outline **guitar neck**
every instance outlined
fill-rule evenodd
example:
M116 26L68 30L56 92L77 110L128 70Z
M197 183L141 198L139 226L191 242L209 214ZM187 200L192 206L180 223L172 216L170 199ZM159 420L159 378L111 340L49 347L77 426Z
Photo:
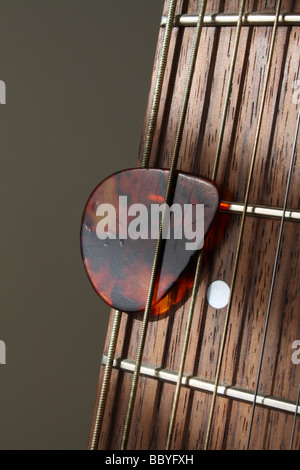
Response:
M205 442L223 338L224 344L209 443L211 449L246 449L251 424L250 449L300 449L300 428L298 394L300 379L300 365L294 347L300 336L299 302L300 298L299 237L300 204L299 197L300 166L296 158L299 139L296 134L300 95L299 57L300 23L296 12L300 13L300 1L283 0L280 11L291 14L286 22L282 16L276 32L273 55L268 76L268 63L274 20L275 2L247 1L244 12L273 15L260 24L245 20L241 30L228 107L224 116L228 78L233 57L237 25L233 15L239 12L240 2L236 0L221 2L208 0L206 10L207 14L231 15L231 22L211 25L207 15L203 27L181 145L177 169L208 178L212 178L223 122L225 123L215 181L222 203L205 243L203 257L172 442L172 449L203 449ZM195 263L150 316L127 449L165 449L176 384L182 357L195 273ZM177 22L173 28L150 159L149 167L169 168L174 145L195 30L195 23L183 19L196 17L201 4L198 0L179 1L176 8ZM98 443L98 449L120 449L143 315L121 313L121 321L103 423ZM151 86L137 165L141 164L165 28L163 20L159 33ZM231 305L217 308L207 294L208 287L216 280L224 281L231 290ZM102 362L90 438L91 444L114 316L112 311ZM248 195L247 190L254 152L255 157ZM168 15L169 1L165 1L162 16ZM238 250L242 224L243 228Z

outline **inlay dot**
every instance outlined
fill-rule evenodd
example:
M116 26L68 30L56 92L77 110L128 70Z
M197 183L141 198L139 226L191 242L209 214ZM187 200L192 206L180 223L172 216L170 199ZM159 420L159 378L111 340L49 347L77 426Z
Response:
M230 288L229 287L225 282L220 280L215 280L217 281L212 282L208 288L207 291L207 300L210 306L211 306L216 309L219 309L224 307L228 304L230 292Z

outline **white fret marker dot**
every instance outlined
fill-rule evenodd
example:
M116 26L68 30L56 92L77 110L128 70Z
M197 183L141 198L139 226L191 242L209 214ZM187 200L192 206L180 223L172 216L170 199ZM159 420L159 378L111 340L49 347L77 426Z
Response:
M211 306L216 309L219 309L224 307L228 304L230 292L230 288L229 287L224 281L218 280L211 283L207 290L207 300L210 306Z

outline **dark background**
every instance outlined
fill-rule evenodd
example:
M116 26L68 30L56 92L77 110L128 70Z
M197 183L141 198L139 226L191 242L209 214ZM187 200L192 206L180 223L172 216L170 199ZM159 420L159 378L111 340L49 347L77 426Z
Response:
M109 312L109 308L97 297L86 276L80 257L79 233L82 211L89 194L100 181L113 172L135 166L148 94L163 0L0 0L0 79L7 84L7 103L0 108L1 234L1 291L0 340L6 341L7 365L0 365L0 449L85 449L87 442Z

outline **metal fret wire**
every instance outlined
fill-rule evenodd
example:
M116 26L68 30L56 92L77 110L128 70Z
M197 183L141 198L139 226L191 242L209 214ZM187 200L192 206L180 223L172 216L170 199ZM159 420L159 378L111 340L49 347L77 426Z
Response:
M297 409L299 405L300 395L300 384L299 382L298 395L297 393L296 405L296 409L294 415L293 426L291 436L290 446L290 450L292 450L293 446L293 442L294 438L295 429L297 417Z
M280 228L277 245L274 264L273 269L268 303L263 337L260 357L257 375L256 384L253 401L250 423L248 435L247 445L246 449L248 450L249 448L253 424L256 401L263 359L264 352L268 326L273 295L277 268L282 237L284 222L285 221L284 214L286 209L292 174L295 159L296 151L296 146L299 128L300 116L300 111L299 113L296 128L295 136L293 145L292 154L288 176L287 184L285 194L283 210L283 215L281 219Z
M215 380L215 384L210 411L207 428L204 449L207 450L210 442L212 423L215 407L218 387L226 340L233 294L236 278L238 264L240 253L248 202L254 166L256 158L259 138L261 127L266 95L270 72L274 49L276 35L281 5L281 0L278 0L276 11L275 19L272 31L272 35L268 59L265 79L263 88L262 97L255 137L253 150L251 160L249 173L246 190L244 204L244 208L242 216L233 271L229 297L223 330L217 367Z
M208 27L236 26L238 19L238 14L234 13L216 13L214 14L207 14L204 18L204 25ZM257 12L255 13L245 13L243 17L243 26L273 26L275 15L273 14ZM289 26L300 25L300 13L282 13L279 18L279 25L287 27ZM193 14L184 14L175 18L175 27L192 27L196 26L197 15ZM161 26L165 26L165 17L162 15Z
M165 29L163 42L158 69L150 116L147 132L145 148L143 156L142 167L146 168L149 161L153 140L155 126L156 126L158 111L166 65L166 61L168 53L175 15L175 12L177 0L171 0L169 7L166 27ZM113 325L108 350L107 362L105 366L104 375L96 414L94 427L91 441L90 450L97 450L107 399L116 347L117 340L119 332L122 315L122 312L116 310L114 316Z
M298 417L300 416L300 406L295 402L271 395L258 394L256 399L257 403L265 409L270 409L293 414L296 412ZM141 369L143 376L157 380L163 383L170 383L176 385L178 378L178 371L171 370L147 363L143 363ZM226 397L235 401L247 403L252 405L254 392L238 387L232 384L219 384L218 389L218 397ZM202 379L200 377L188 374L184 374L182 380L182 386L190 390L194 390L202 392L205 394L213 392L214 386L214 381L210 380ZM131 373L134 371L135 361L125 358L118 357L114 359L113 367L117 370ZM108 357L104 355L102 357L102 364L105 365Z
M158 273L159 264L162 246L162 228L164 217L163 213L159 232L159 236L157 241L149 288L146 305L144 313L139 342L134 373L132 383L124 429L121 449L125 450L127 447L137 389L146 337L149 315L151 309L156 278ZM204 16L207 0L202 0L201 3L197 26L194 39L188 73L179 120L175 141L165 197L165 205L169 204L176 176L176 169L187 110L194 72L199 44L203 23Z
M170 450L174 431L175 422L182 383L182 379L183 375L191 329L200 277L203 255L203 248L198 257L194 280L188 317L181 359L175 393L174 396L172 409L167 438L166 450ZM212 181L215 181L220 157L224 134L226 119L231 92L234 72L236 61L239 43L243 17L245 6L245 0L241 0L240 6L236 32L233 53L227 85L226 95L221 120L221 126L219 134L218 143L212 176Z

